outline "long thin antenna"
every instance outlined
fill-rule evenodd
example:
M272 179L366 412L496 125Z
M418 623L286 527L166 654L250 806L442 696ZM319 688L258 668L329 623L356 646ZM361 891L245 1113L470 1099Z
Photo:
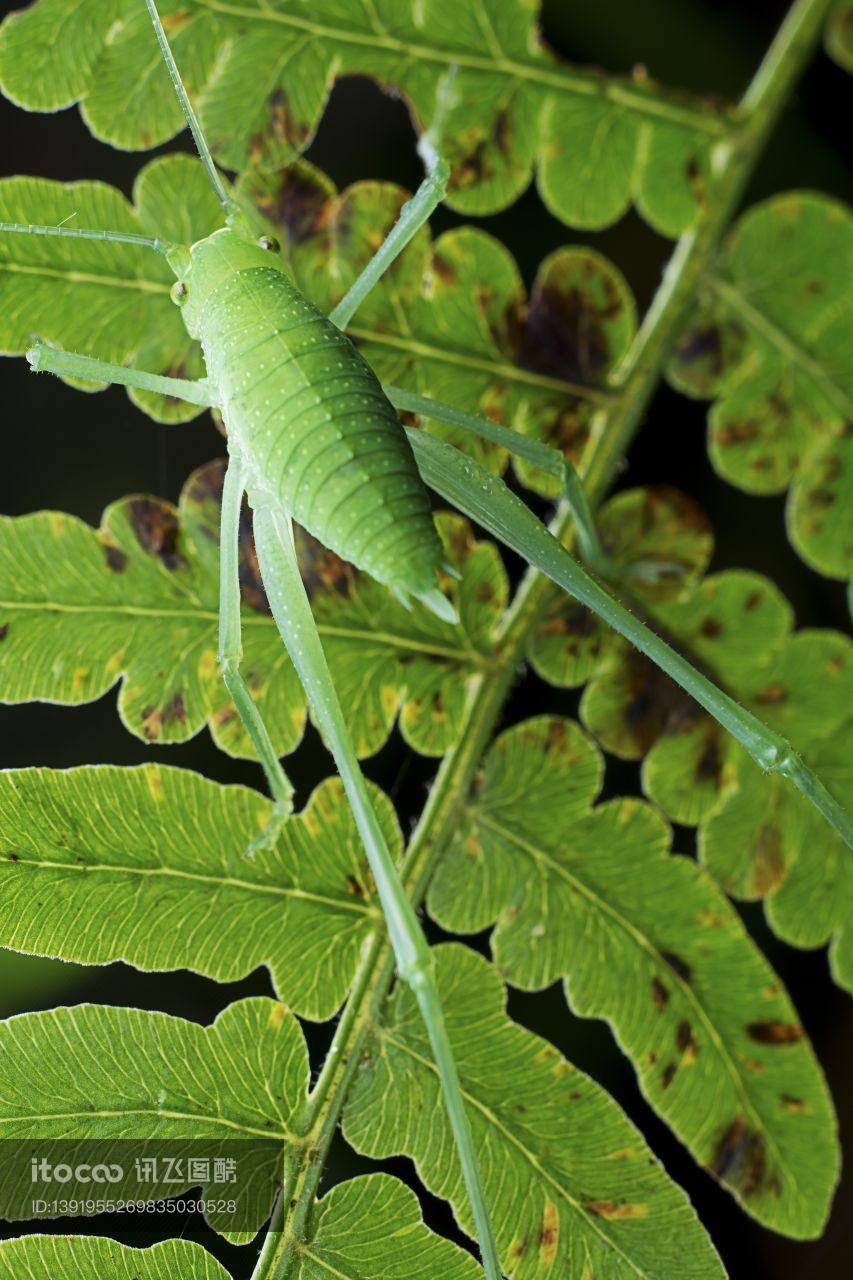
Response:
M61 225L53 225L23 224L0 222L0 233L19 233L130 244L153 249L162 254L166 254L175 247L172 243L156 238L145 237L139 234L95 229L72 228Z
M233 202L228 195L217 170L203 134L199 122L182 81L154 0L145 0L168 71L201 160L216 194L226 213L233 209Z

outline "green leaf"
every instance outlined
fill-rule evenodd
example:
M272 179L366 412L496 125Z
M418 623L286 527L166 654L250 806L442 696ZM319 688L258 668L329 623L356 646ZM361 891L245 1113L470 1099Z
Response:
M764 776L741 748L674 683L578 604L557 599L535 632L528 652L538 673L552 684L570 686L587 682L581 702L581 718L605 749L624 759L643 759L642 782L647 795L676 822L699 826L699 846L706 863L725 891L744 898L767 898L767 918L780 937L799 946L819 946L834 938L830 959L837 981L853 989L853 935L848 924L853 906L853 860L843 844L780 777ZM675 581L668 599L659 582L634 579L628 584L651 624L772 729L784 735L848 809L853 808L853 775L850 771L848 737L853 728L853 647L847 638L833 631L793 631L793 609L770 580L752 572L732 570L701 578L711 550L710 540L698 533L702 518L693 504L669 504L671 553L653 521L627 553L628 539L620 543L613 530L635 528L627 518L632 509L652 511L655 504L632 493L619 495L602 509L600 521L606 546L631 569L656 545L661 560L696 545L691 568Z
M360 1280L365 1274L380 1271L385 1280L409 1280L418 1271L447 1280L475 1280L482 1272L470 1254L430 1231L424 1224L416 1194L387 1173L354 1178L333 1188L315 1207L308 1239L300 1243L293 1274L296 1280L316 1280L321 1276L333 1276L341 1280ZM228 1273L201 1245L181 1240L166 1241L144 1250L127 1247L109 1238L37 1235L0 1242L0 1274L33 1280L163 1280L228 1280Z
M375 1174L350 1180L333 1188L314 1209L309 1240L300 1245L295 1265L294 1280L318 1280L322 1277L333 1277L337 1280L361 1280L366 1276L380 1276L385 1280L408 1280L419 1274L444 1280L475 1280L483 1274L474 1259L460 1248L432 1233L424 1224L416 1194L396 1179L386 1174Z
M718 1258L683 1193L665 1175L640 1135L609 1096L544 1040L513 1023L505 1013L505 990L496 972L482 959L460 945L436 948L437 974L505 1272L522 1280L558 1275L568 1280L679 1276L686 1280L723 1276ZM405 1153L415 1159L421 1178L434 1193L450 1200L463 1228L472 1234L472 1222L424 1028L412 993L399 986L380 1025L376 1025L344 1114L344 1133L357 1149L376 1158Z
M597 251L581 246L560 248L542 261L528 299L514 258L497 239L480 230L464 227L448 231L432 243L427 228L420 233L366 299L348 331L382 381L479 413L562 449L577 463L588 439L591 413L609 400L608 383L636 333L636 304L622 273ZM319 308L328 313L343 296L396 219L408 193L390 184L361 181L338 195L326 177L304 162L274 175L252 173L237 185L244 203L271 224L284 246L297 283ZM504 451L433 421L428 428L472 455L494 472L506 465ZM560 486L526 464L515 464L524 483L552 496Z
M287 1143L292 1142L303 1119L309 1076L307 1049L298 1022L285 1006L264 997L234 1002L208 1027L159 1013L130 1008L86 1005L21 1015L0 1024L0 1092L4 1101L0 1130L5 1139L23 1143L98 1143L99 1160L110 1163L117 1158L125 1176L112 1192L117 1197L135 1186L135 1198L158 1198L164 1184L162 1174L141 1192L128 1154L135 1143L190 1141L211 1147L239 1141L247 1156L231 1194L243 1207L242 1229L257 1229L269 1214ZM0 1191L5 1217L31 1217L32 1182L6 1161ZM187 1180L168 1195L194 1184L186 1169Z
M288 1139L300 1119L308 1084L307 1053L298 1021L282 1004L260 996L229 1005L209 1027L160 1013L112 1006L83 1005L21 1015L0 1023L0 1077L4 1097L3 1134L4 1138L42 1137L214 1137L223 1135ZM38 1068L21 1074L22 1061L38 1064Z
M492 944L497 965L513 985L535 991L563 977L568 1003L582 1016L605 1018L636 1066L643 1092L703 1166L730 1188L753 1216L774 1229L800 1238L820 1235L839 1170L834 1118L824 1080L792 1007L771 968L751 942L739 918L710 876L689 859L669 855L670 828L652 808L634 799L613 800L593 808L603 776L603 758L573 721L542 717L506 731L490 750L454 844L431 887L429 910L449 931L473 933L497 922Z
M229 1280L228 1274L218 1261L199 1245L185 1240L168 1240L145 1249L130 1248L112 1239L84 1236L32 1235L0 1242L0 1273L9 1277L25 1277L29 1280L109 1280L198 1280Z
M705 285L705 299L682 338L668 369L672 383L689 394L717 400L709 418L709 452L716 470L737 487L759 494L781 492L790 487L787 515L790 539L805 562L829 577L848 578L853 572L853 445L848 424L853 416L853 308L848 283L853 272L853 219L846 207L827 197L804 191L777 196L749 210L730 234Z
M644 73L623 80L559 61L537 34L537 6L529 0L432 0L404 7L392 0L354 7L339 0L293 0L285 6L246 3L227 13L197 0L169 0L160 7L177 62L213 148L226 167L277 169L311 142L334 79L364 73L404 94L418 131L428 127L435 116L438 88L450 65L458 68L442 140L453 170L448 204L466 214L492 213L511 204L528 185L535 166L543 199L556 216L573 225L598 228L619 219L633 199L644 216L662 233L675 236L691 224L704 206L711 145L725 126L719 106L655 86ZM109 0L98 23L80 0L43 0L7 19L0 34L0 84L7 97L30 110L56 110L77 100L93 134L123 149L150 148L176 134L184 124L144 10L135 0Z
M361 844L337 777L318 786L303 811L287 820L274 848L246 857L247 846L270 819L271 803L246 787L222 786L187 770L148 764L139 768L87 767L64 771L29 769L0 773L0 946L94 965L123 960L145 970L190 969L221 982L235 981L266 964L277 992L298 1014L323 1020L338 1010L349 988L364 941L381 925ZM390 848L398 856L403 843L390 801L377 791L375 801Z
M853 0L837 0L827 20L825 40L826 51L843 69L853 73Z
M223 464L216 461L191 475L177 507L142 495L109 506L98 531L73 517L51 512L0 520L0 700L11 703L37 699L75 705L100 697L122 679L118 711L129 730L149 742L184 742L208 722L217 744L233 755L252 756L252 749L221 682L216 661L218 617L218 545ZM359 754L370 755L385 742L397 716L406 741L423 753L441 755L458 735L468 677L489 660L492 630L506 603L507 583L498 554L490 544L476 542L461 517L438 517L449 560L463 575L449 587L461 615L461 627L443 623L419 605L409 612L387 591L302 535L300 561L341 701ZM266 605L247 513L241 531L241 583L243 599L244 672L280 753L294 749L303 733L306 699Z
M173 377L196 379L204 373L199 345L188 337L180 313L168 298L174 275L160 254L133 245L0 233L0 352L21 356L36 337L71 351ZM190 243L221 225L221 211L198 163L187 156L174 155L153 160L138 176L132 207L117 190L99 182L58 183L47 179L18 177L0 180L0 220L28 224L56 225L72 218L73 227L116 230ZM147 392L128 390L132 400L160 422L183 422L201 413L198 407ZM85 22L87 6L78 6ZM63 43L52 36L51 48Z
M769 788L766 778L744 771L738 791L728 795L700 830L700 856L725 888L745 898L766 894L767 921L779 936L796 946L811 948L830 944L830 966L836 982L853 992L853 860L845 843L827 832L825 825L810 807L791 798L778 784ZM853 719L849 716L822 740L815 743L809 755L815 767L836 794L845 798L848 808L853 804ZM817 678L826 679L826 669L816 662ZM807 662L813 656L801 651L798 657ZM742 853L733 859L733 850Z

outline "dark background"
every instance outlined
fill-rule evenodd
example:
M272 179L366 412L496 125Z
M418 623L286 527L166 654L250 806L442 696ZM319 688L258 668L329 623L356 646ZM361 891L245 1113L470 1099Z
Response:
M127 493L149 491L175 500L189 471L221 453L221 439L206 415L187 427L158 427L134 409L120 389L87 397L48 377L32 379L22 359L0 361L3 412L0 511L14 515L45 507L70 511L96 525L106 504ZM639 62L664 83L735 97L741 92L787 6L775 0L544 0L544 30L551 43L570 60L626 72ZM632 1073L604 1023L572 1018L558 988L535 995L510 994L512 1016L546 1037L611 1091L640 1126L673 1175L686 1187L735 1280L837 1280L852 1273L853 1231L849 1181L840 1191L824 1239L804 1245L777 1238L752 1222L701 1172L641 1099ZM711 515L718 538L714 569L746 565L773 576L795 605L798 624L848 628L843 592L806 569L785 541L782 500L747 497L715 479L703 448L705 407L660 389L618 484L673 483L696 496ZM258 769L218 754L206 733L182 747L152 749L130 736L118 723L114 690L97 704L68 710L46 706L0 707L0 767L164 760L201 770L215 779L261 785ZM121 965L91 970L0 952L0 1015L90 999L162 1010L207 1022L237 996L270 991L265 970L228 988L191 975L143 975ZM795 186L815 188L850 199L851 181L846 159L853 84L822 54L805 76L752 181L746 202ZM383 178L413 187L421 176L406 108L363 79L351 79L338 84L308 156L342 185L360 178ZM116 152L92 140L74 109L54 116L30 116L0 100L1 174L30 173L62 179L103 178L128 193L144 157ZM510 211L479 222L513 249L528 283L543 255L564 242L593 243L624 271L644 307L656 287L671 247L633 215L601 234L577 234L557 223L530 191ZM759 908L745 909L748 925L786 982L829 1078L849 1153L853 1120L849 1084L853 1027L848 1000L829 981L825 954L794 952L768 934ZM433 765L417 759L401 769L402 743L394 740L367 764L368 773L393 793L406 830L422 805ZM506 711L508 722L544 709L574 713L577 698L525 682ZM309 734L296 769L300 804L329 768L316 738ZM250 1272L255 1250L231 1251L213 1236L202 1238L239 1277ZM340 1144L330 1163L326 1185L364 1165ZM610 761L607 787L618 792L637 788L636 769ZM429 1219L439 1230L453 1231L447 1206L424 1196ZM316 1066L331 1029L308 1027ZM432 222L438 232L460 221L443 208ZM115 1225L89 1222L74 1228L118 1235ZM409 1162L388 1162L405 1179L414 1177ZM692 833L679 831L677 847L691 851Z

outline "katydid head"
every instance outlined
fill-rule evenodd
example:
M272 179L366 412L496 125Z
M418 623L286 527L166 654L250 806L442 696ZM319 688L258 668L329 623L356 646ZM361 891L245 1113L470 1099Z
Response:
M189 335L198 339L201 316L207 300L216 289L239 271L260 267L284 272L278 242L271 237L254 234L243 214L229 214L227 225L189 247L178 246L166 256L176 276L176 282L171 291L172 300L181 308L183 319Z

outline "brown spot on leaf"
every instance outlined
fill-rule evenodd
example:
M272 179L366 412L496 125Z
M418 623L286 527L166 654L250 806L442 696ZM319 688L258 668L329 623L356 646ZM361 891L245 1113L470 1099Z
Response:
M238 564L241 600L258 613L270 615L271 611L262 579L254 537L252 514L245 497L241 507L239 527L239 541Z
M172 571L184 566L185 562L178 550L179 525L176 513L170 505L155 499L141 497L129 500L128 508L131 525L140 544L146 552L157 557L166 568Z
M778 681L770 683L757 693L756 697L757 701L764 705L775 705L784 702L788 696L788 690L785 685Z
M716 618L710 616L703 619L699 629L702 636L707 639L715 639L723 632L724 628L722 623Z
M179 10L169 14L163 15L161 21L164 29L169 36L173 37L189 22L191 15L189 11L185 10Z
M147 740L154 741L159 737L162 725L162 717L160 711L154 706L148 706L142 712L142 726L143 734Z
M365 892L364 888L358 879L351 874L346 876L346 884L347 890L351 895L361 899L365 898Z
M625 725L639 752L646 754L664 732L675 733L687 731L694 725L701 714L699 706L656 666L636 651L631 651L624 660L628 696L622 713Z
M756 422L745 421L727 423L719 428L716 434L719 444L725 446L733 446L747 443L755 439L759 433L759 426ZM753 459L750 464L754 469L759 459Z
M789 1112L800 1113L804 1113L810 1110L809 1104L805 1100L798 1097L784 1093L779 1096L783 1106Z
M685 175L694 198L699 205L703 204L705 200L705 177L700 164L695 157L691 157L685 167Z
M710 781L719 782L722 769L722 764L720 750L720 744L715 732L708 739L697 763L695 772L697 781Z
M752 891L759 896L764 896L782 881L785 870L785 863L781 830L775 822L766 822L761 825L757 831L752 850L752 868L751 883Z
M6 639L9 632L9 623L5 623L0 626L0 642Z
M657 977L653 977L651 984L652 1000L655 1008L661 1011L665 1009L669 1001L669 992L665 986Z
M550 1200L546 1200L541 1227L539 1233L539 1253L541 1264L548 1269L553 1265L556 1255L559 1232L559 1222L557 1208Z
M635 1219L645 1217L648 1212L648 1206L644 1204L607 1200L587 1201L584 1206L586 1210L600 1217L610 1221Z
M441 690L436 690L431 694L429 699L432 710L432 717L441 723L447 719L447 713L443 694Z
M677 954L673 952L665 950L660 951L661 956L677 976L687 983L691 982L692 972L691 966L682 958Z
M668 1089L673 1081L677 1072L677 1067L675 1063L671 1061L664 1067L661 1077L661 1088Z
M497 149L506 157L510 154L512 133L509 110L503 107L496 115L493 127L493 135Z
M267 101L271 136L277 140L288 143L298 150L307 137L308 127L296 118L285 90L279 85L268 96Z
M294 529L298 560L303 579L309 598L313 599L318 593L335 593L344 597L349 596L355 583L356 571L351 565L326 548L310 534L298 525L294 525Z
M332 208L327 192L305 173L296 167L284 171L274 190L266 191L257 201L263 215L283 231L288 242L292 245L298 245L310 239L329 222Z
M526 368L589 385L600 385L610 364L611 350L605 323L621 313L624 303L612 279L602 275L598 282L604 291L604 301L598 301L594 293L575 283L563 289L550 277L546 282L536 281L530 300L518 363Z
M219 541L220 512L226 464L225 459L219 458L198 468L193 472L184 486L183 499L187 506L195 509L194 514L204 535L212 541ZM202 514L207 518L202 520ZM210 510L206 509L210 503Z
M559 610L555 615L544 622L540 629L540 634L561 635L575 637L582 639L595 634L598 628L598 623L594 614L582 605L570 603L561 606Z
M128 559L126 553L113 544L107 543L105 546L105 556L107 564L110 570L117 573L123 572L126 567Z
M455 267L440 253L436 252L433 256L432 263L433 270L438 279L448 286L455 284L457 280L457 273Z
M744 602L744 607L746 611L754 611L762 601L763 597L762 593L758 591L752 591L746 598Z
M452 179L453 185L464 188L472 186L484 181L493 175L494 167L489 158L489 149L487 140L481 136L477 141L472 142L468 150L454 161L452 167Z
M711 326L706 328L691 330L676 347L676 357L681 363L689 365L707 359L715 376L721 374L723 365L721 333L717 327Z
M797 1043L803 1039L804 1033L802 1026L798 1023L771 1019L748 1024L746 1028L747 1034L754 1040L759 1043L770 1046L783 1046Z
M742 1116L736 1116L724 1133L718 1144L709 1169L716 1177L739 1189L746 1199L759 1190L765 1178L765 1158L764 1141L759 1133L749 1131Z
M698 1052L698 1043L693 1028L689 1021L684 1019L679 1021L676 1031L676 1047L682 1052L684 1064L690 1065L695 1062Z
M465 853L471 858L480 859L483 854L483 850L481 842L474 833L470 833L465 839L462 846Z
M177 690L163 709L162 714L162 722L184 724L186 720L186 713L184 699L181 692Z

